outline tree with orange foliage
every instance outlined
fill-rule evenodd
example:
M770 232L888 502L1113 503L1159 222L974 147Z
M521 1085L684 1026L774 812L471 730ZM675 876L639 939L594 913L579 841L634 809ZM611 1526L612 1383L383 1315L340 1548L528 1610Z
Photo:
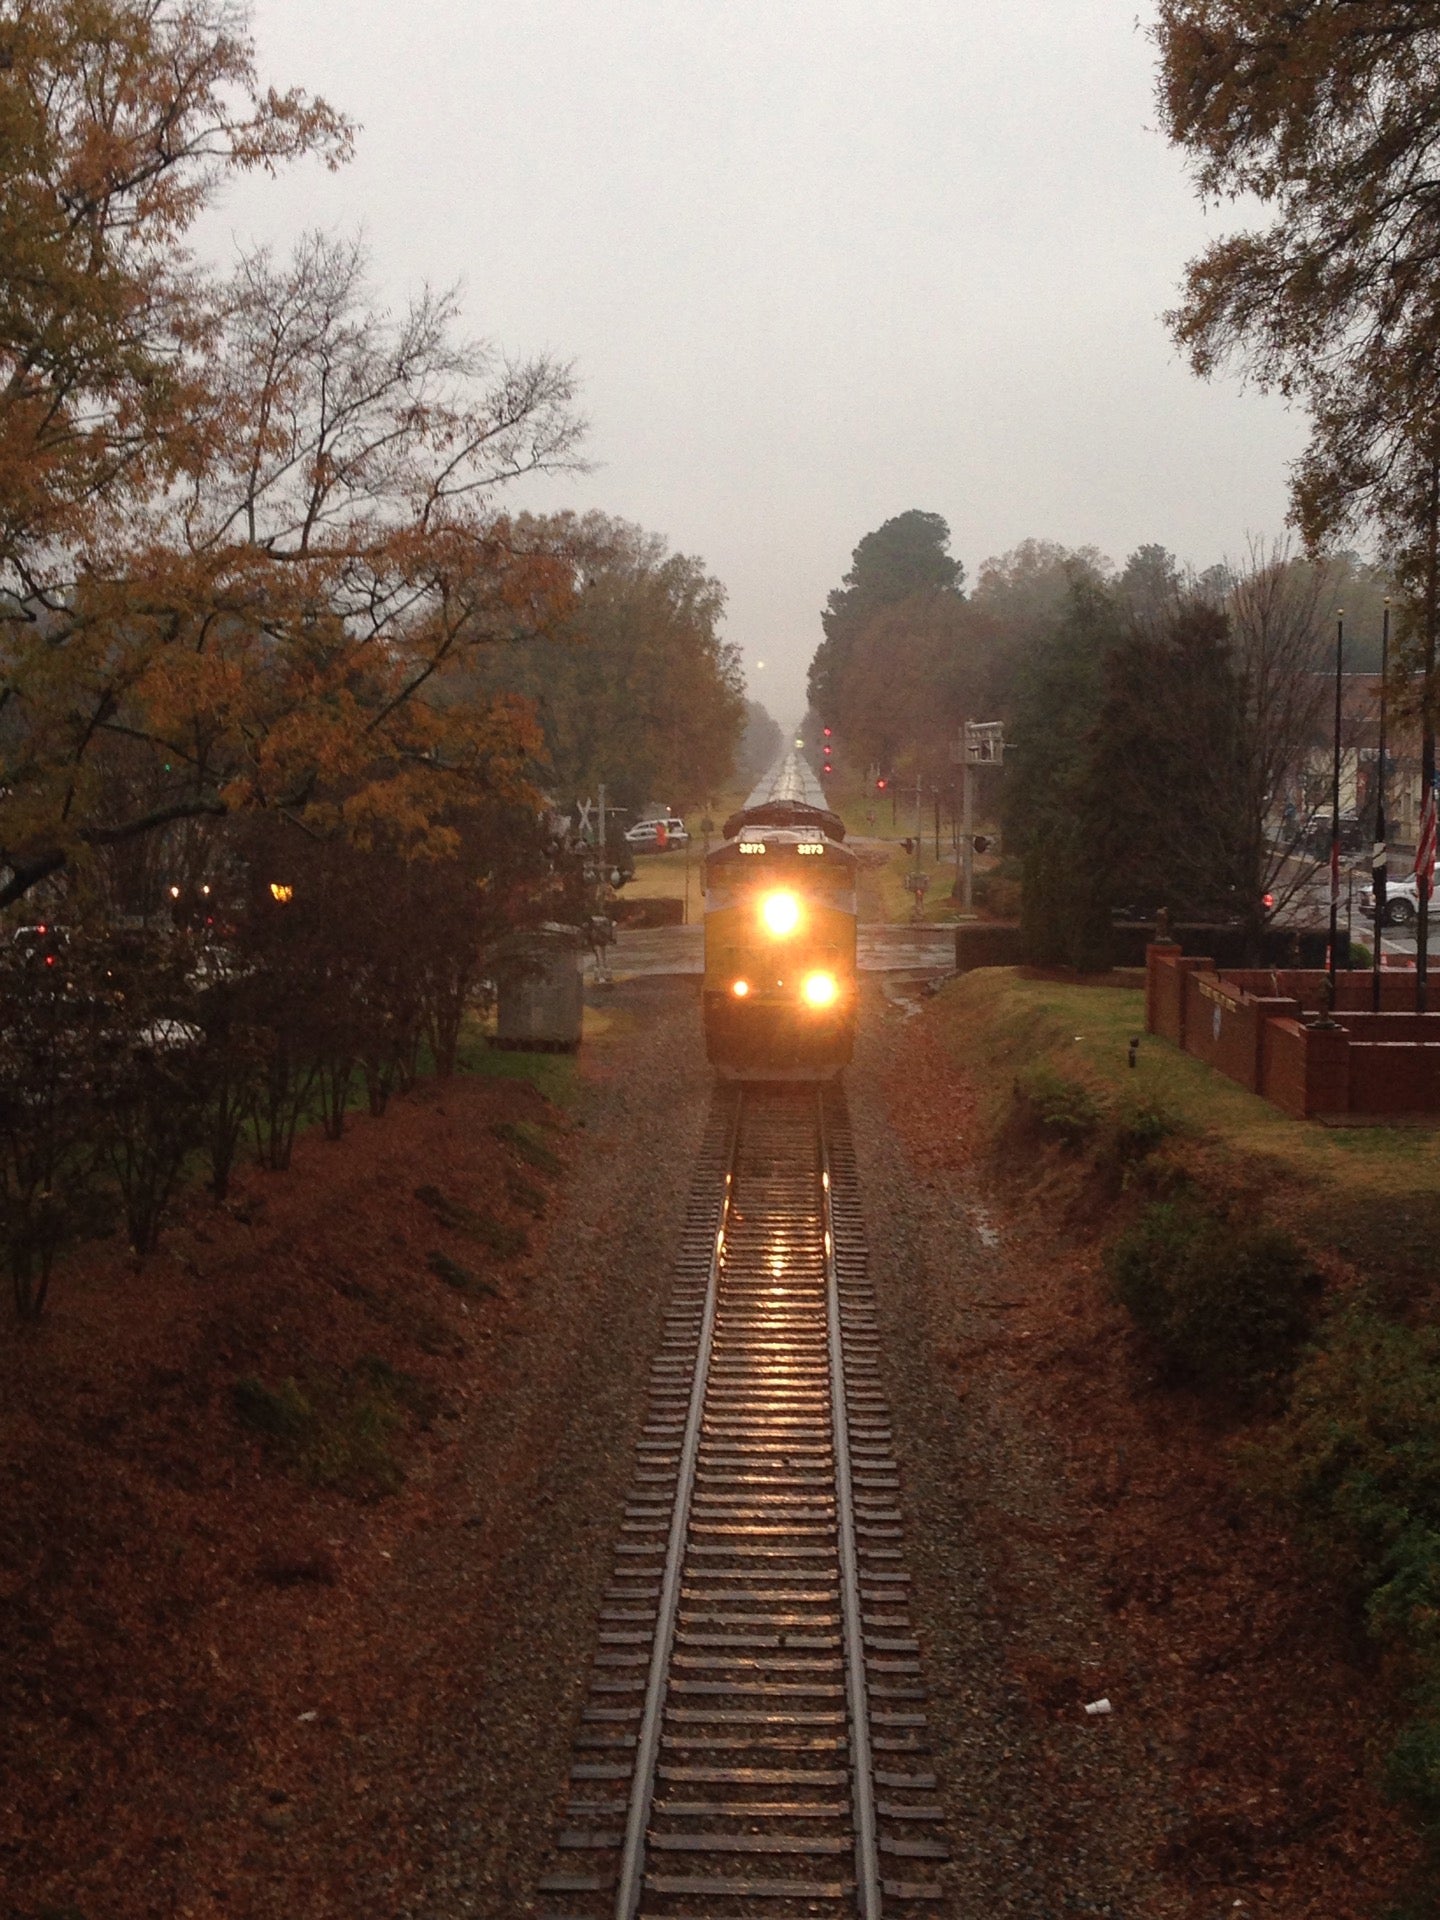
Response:
M570 607L573 564L552 540L521 538L490 504L494 488L521 473L572 464L579 433L569 369L546 359L514 362L458 337L455 297L426 293L398 320L373 310L359 247L312 236L285 265L258 251L223 286L203 282L182 243L218 172L312 149L343 158L349 130L321 103L257 92L250 44L216 0L86 7L58 0L24 9L0 71L0 103L70 100L55 126L32 114L52 223L90 179L91 222L47 253L36 243L33 274L52 302L42 338L24 347L19 280L0 265L0 349L12 368L10 416L0 398L0 556L13 592L0 620L0 906L87 853L192 818L270 807L362 840L445 841L437 819L465 786L516 794L534 738L518 703L458 697L454 671L475 646L541 630ZM0 162L0 191L22 215L42 193L20 194ZM84 307L86 245L97 289L93 308Z
M0 20L0 587L41 603L64 601L77 567L124 541L125 515L191 459L190 417L203 394L203 358L214 337L210 292L184 245L186 234L222 176L316 152L333 166L348 157L352 130L322 100L260 88L243 14L221 0L11 0Z

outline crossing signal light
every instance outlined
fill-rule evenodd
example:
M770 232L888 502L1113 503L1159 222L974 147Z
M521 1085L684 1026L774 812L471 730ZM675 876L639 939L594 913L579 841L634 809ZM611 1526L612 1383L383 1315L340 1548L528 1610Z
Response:
M823 728L824 738L828 740L832 734L832 729L827 726Z
M883 776L876 779L876 784L877 790L883 791L887 784L886 780Z

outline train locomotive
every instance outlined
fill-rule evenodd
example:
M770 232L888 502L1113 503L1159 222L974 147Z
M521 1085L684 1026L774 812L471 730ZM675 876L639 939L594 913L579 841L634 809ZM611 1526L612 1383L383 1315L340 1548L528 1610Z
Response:
M724 822L721 842L705 861L705 958L703 1002L707 1055L721 1080L824 1081L838 1075L852 1055L856 1017L856 855L844 845L845 825L827 805L814 774L799 755L791 752L770 771L741 809Z

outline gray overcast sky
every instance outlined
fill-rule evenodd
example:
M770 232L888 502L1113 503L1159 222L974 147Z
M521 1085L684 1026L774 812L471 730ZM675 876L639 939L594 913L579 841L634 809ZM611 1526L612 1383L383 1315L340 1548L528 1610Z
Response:
M357 161L333 177L313 165L231 188L207 229L207 249L263 238L283 245L309 225L367 233L379 296L397 306L422 282L462 282L470 330L522 353L546 349L578 365L595 472L510 494L515 504L606 508L701 556L729 591L728 636L742 646L751 689L783 723L799 717L822 604L862 534L910 506L942 512L972 580L981 560L1032 536L1097 546L1116 560L1151 539L1202 566L1282 529L1286 465L1302 444L1303 421L1269 398L1192 378L1163 330L1185 260L1238 217L1203 218L1177 156L1156 132L1153 47L1126 0L408 0L256 0L255 29L262 77L319 91L362 124Z

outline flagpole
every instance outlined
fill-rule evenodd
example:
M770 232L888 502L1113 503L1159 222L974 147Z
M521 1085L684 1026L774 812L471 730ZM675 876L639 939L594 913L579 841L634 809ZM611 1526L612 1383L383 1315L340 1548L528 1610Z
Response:
M1380 1012L1382 1000L1382 957L1383 930L1386 923L1388 875L1386 782L1388 659L1390 616L1390 603L1387 595L1384 605L1382 627L1382 657L1377 762L1377 795L1372 852L1372 892L1374 904L1374 936L1372 970L1372 1010Z
M1435 789L1436 753L1434 694L1437 629L1437 596L1440 592L1440 471L1440 451L1431 451L1425 622L1425 648L1422 693L1422 797L1420 844L1416 854L1417 904L1417 934L1415 1011L1427 1012L1429 909L1435 850Z
M1330 860L1330 900L1329 937L1327 958L1328 1014L1335 1010L1340 886L1340 791L1342 712L1343 634L1343 610L1338 610L1337 618L1333 756L1332 761L1332 818Z

